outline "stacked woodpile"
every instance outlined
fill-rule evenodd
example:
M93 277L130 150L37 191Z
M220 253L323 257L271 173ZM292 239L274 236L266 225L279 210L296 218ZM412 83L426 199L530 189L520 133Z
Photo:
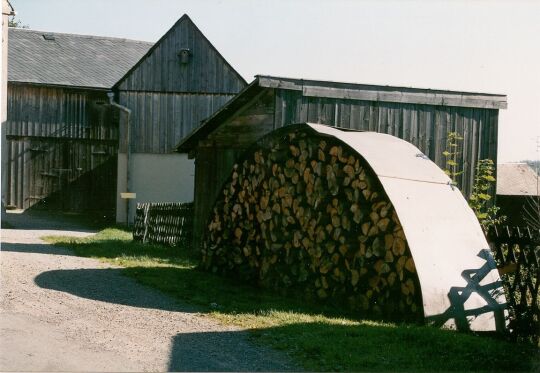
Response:
M365 314L403 319L420 317L422 313L420 290L413 260L399 219L373 171L357 153L336 139L313 134L308 130L282 130L262 139L233 170L215 204L202 249L202 265L210 271L235 276L262 286L277 289L300 290L309 297L336 303L346 303L355 310L360 310Z

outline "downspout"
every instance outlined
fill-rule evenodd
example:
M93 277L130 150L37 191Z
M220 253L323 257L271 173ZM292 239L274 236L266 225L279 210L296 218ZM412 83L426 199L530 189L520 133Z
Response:
M130 124L131 110L125 106L121 105L114 101L114 92L106 92L109 99L109 104L117 108L125 113L127 118L126 123L126 141L127 145L126 154L126 192L131 192L131 165L130 161L131 153L131 137ZM126 199L126 223L129 227L130 199Z

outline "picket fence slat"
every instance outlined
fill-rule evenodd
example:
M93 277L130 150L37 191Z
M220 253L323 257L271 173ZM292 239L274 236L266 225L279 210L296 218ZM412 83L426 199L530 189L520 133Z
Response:
M488 238L498 266L499 272L507 290L506 294L508 306L510 313L510 328L517 337L526 339L540 345L540 235L540 231L535 231L527 227L496 226L489 231Z
M191 237L193 220L193 203L137 203L136 213L133 230L133 237L135 241L140 241L144 243L153 243L162 244L170 246L181 246L188 247L191 241Z

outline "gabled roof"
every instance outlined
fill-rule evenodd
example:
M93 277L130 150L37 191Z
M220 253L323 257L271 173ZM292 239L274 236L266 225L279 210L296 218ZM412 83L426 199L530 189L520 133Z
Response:
M149 50L141 57L139 61L130 68L114 85L114 89L122 89L121 85L140 65L144 63L163 42L170 37L181 23L186 22L190 25L201 38L205 40L208 45L217 55L230 70L235 77L240 81L242 86L248 85L245 80L221 54L195 24L187 14L184 14Z
M29 83L62 86L109 89L144 55L153 44L148 42L108 37L46 32L34 30L15 28L9 28L8 51L8 82Z
M198 141L205 138L219 126L222 122L263 89L282 89L302 92L303 96L314 97L403 103L443 106L471 107L489 109L503 109L507 107L507 95L493 94L402 87L369 85L363 84L299 79L257 75L252 83L239 93L225 105L194 130L176 146L176 152L188 152L197 146Z
M533 169L526 163L503 163L497 165L497 182L496 195L532 196L539 195L540 184L539 177Z

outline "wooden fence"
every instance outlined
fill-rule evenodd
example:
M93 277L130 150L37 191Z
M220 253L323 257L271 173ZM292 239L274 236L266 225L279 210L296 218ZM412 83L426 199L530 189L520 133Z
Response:
M193 203L138 203L137 205L133 233L134 240L143 242L163 244L171 246L177 246L190 247L193 221Z
M540 265L540 232L527 228L500 226L491 229L488 235L488 239L497 262L498 268L505 286L510 318L510 329L517 338L527 339L537 344L540 344L540 298L539 291Z

